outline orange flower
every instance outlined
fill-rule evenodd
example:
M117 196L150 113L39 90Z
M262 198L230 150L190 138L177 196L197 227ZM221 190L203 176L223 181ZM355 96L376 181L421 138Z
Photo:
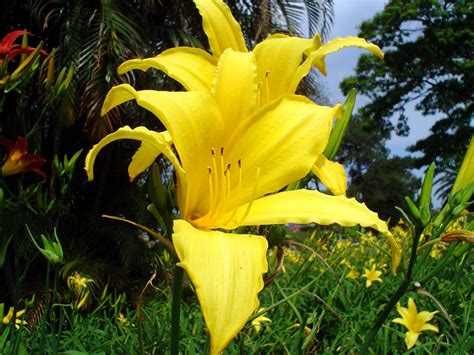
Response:
M1 167L1 173L3 176L7 176L29 171L34 172L42 176L42 182L46 181L46 174L40 170L40 166L44 164L46 161L43 157L37 154L32 154L28 153L28 143L26 138L20 137L15 141L0 137L0 144L4 146L8 149L8 155L5 161Z

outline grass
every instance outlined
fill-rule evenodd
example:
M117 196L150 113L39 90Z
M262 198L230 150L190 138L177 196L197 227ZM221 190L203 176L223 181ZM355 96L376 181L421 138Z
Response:
M369 232L359 235L354 231L343 237L320 230L316 234L300 233L293 238L311 247L315 252L292 245L285 248L284 266L276 278L260 295L261 307L268 310L264 315L272 322L262 322L259 332L249 322L225 350L224 354L255 353L261 354L340 353L357 353L378 313L400 283L403 275L391 276L387 266L390 262L385 242ZM4 327L0 342L1 353L39 353L92 354L132 353L163 354L169 352L170 324L170 292L164 281L154 288L148 288L142 300L127 301L124 296L105 292L97 306L81 311L71 304L52 303L47 321L31 323L15 332L11 324ZM422 332L417 344L409 353L421 354L446 352L466 354L474 349L473 324L472 252L450 262L439 273L424 284L414 288L400 300L405 307L410 295L415 301L419 310L440 311L431 322L439 327L439 333ZM183 354L206 353L209 346L207 331L190 283L186 281L181 319L181 350ZM393 309L371 346L372 353L381 354L407 352L404 340L405 328L390 321L400 315ZM364 278L350 279L346 277L352 267L359 273L373 264L383 271L382 280L367 288ZM418 281L431 272L443 258L457 245L453 244L439 255L432 254L440 259L429 257L416 274ZM276 249L269 252L270 271L277 265ZM401 244L407 236L399 233Z

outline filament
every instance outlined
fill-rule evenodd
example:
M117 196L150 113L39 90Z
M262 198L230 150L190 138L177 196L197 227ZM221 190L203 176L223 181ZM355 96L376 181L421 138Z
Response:
M256 174L256 178L252 195L251 199L245 211L245 212L238 222L234 225L234 228L240 226L245 219L248 215L250 211L254 201L256 197L257 190L260 174L260 167L258 167L257 170Z

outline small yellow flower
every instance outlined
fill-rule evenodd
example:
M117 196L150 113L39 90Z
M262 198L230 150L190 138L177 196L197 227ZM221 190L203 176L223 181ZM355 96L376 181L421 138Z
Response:
M78 289L76 290L82 289L87 287L88 283L89 283L94 280L84 277L82 277L79 272L74 272L74 274L73 275L68 277L67 281L68 285L71 289Z
M305 325L304 330L305 335L309 335L311 333L312 329L306 326ZM291 326L292 329L298 329L302 326L298 323L296 323Z
M260 316L256 318L251 321L251 324L254 328L257 333L260 331L262 324L262 323L266 322L271 323L271 319L268 318L263 315ZM264 309L262 308L261 308L257 311L259 312Z
M346 278L353 280L359 278L360 274L360 273L356 271L355 267L351 266L351 270L346 276Z
M336 245L336 249L337 251L346 250L350 247L351 247L352 243L351 241L346 239L342 239L342 240L337 241Z
M436 259L441 259L442 255L443 257L443 252L447 249L446 245L442 243L436 243L433 247L429 254L431 258Z
M284 254L287 259L291 262L297 264L301 264L304 262L304 258L297 252L289 248L284 248Z
M91 289L92 286L95 285L95 281L93 279L82 276L79 272L75 271L72 275L67 278L67 285L74 293L78 302L77 305L77 309L80 309L90 301Z
M119 312L118 320L121 326L123 326L127 323L127 319L126 318L122 312Z
M15 320L15 328L19 330L20 325L25 325L28 323L27 322L21 319L20 319L25 312L26 310L24 309L17 312L16 311ZM13 318L14 312L14 307L9 307L9 311L5 317L3 317L2 323L5 325L9 324Z
M434 316L438 311L431 312L423 311L419 313L417 311L416 305L413 299L410 296L408 303L408 308L402 307L398 302L397 307L398 312L403 318L395 318L392 322L398 323L403 325L409 330L406 332L405 341L408 349L412 348L416 343L418 337L422 331L429 330L437 333L439 331L437 327L433 325L428 323Z
M364 273L363 277L367 278L366 285L367 288L371 286L373 282L377 281L382 282L382 280L380 277L382 273L382 272L375 269L375 264L373 264L370 270L364 268Z

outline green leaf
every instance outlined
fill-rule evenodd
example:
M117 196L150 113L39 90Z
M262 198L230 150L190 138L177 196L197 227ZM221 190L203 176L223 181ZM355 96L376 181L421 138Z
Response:
M330 160L334 158L337 153L348 125L355 103L356 93L356 89L350 89L349 93L343 106L343 113L341 117L337 120L330 136L329 141L324 152L324 156Z

